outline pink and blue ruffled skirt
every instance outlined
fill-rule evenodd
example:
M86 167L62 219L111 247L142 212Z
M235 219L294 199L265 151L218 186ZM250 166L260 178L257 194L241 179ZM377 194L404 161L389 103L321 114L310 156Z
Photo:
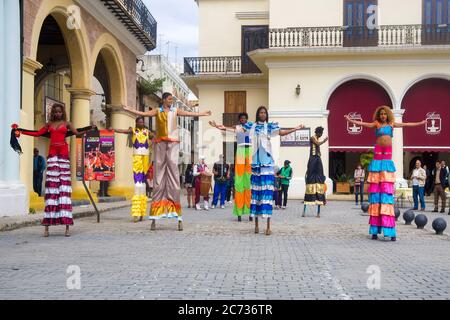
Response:
M370 218L369 222L370 226L369 233L372 235L384 234L385 237L396 237L396 228L394 206L394 195L395 171L396 171L394 163L392 160L392 146L386 147L376 145L374 153L374 158L370 164L368 170L369 171L368 182L370 185L368 192L369 192L369 212Z

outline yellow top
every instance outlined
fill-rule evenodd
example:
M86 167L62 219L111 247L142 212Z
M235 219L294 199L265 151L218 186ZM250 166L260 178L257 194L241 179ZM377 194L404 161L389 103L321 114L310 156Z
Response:
M173 107L170 108L169 112L165 112L163 107L160 107L156 116L156 137L155 142L168 141L175 142L179 142L178 130L177 123L177 109Z
M138 155L149 155L150 153L150 132L147 128L142 129L135 128L133 131L132 141L133 145L133 154Z

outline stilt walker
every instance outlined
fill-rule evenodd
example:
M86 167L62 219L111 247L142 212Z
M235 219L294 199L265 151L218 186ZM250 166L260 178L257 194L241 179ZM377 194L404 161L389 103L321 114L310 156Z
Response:
M242 221L242 216L246 215L250 215L251 197L251 179L252 169L251 165L252 157L252 144L249 130L245 132L242 128L248 121L248 113L240 113L238 117L239 123L236 127L236 129L232 128L226 128L230 131L235 132L237 144L235 163L235 174L234 178L235 196L235 202L233 210L233 214L237 217L239 222ZM217 127L217 123L211 122L212 126Z
M66 142L66 138L73 135L81 136L88 131L95 129L95 127L88 127L80 129L76 129L68 122L64 106L59 104L54 104L51 109L50 114L50 121L42 128L38 131L32 131L19 128L14 124L11 136L11 145L13 149L21 153L21 149L16 139L21 134L36 137L50 137L50 143L47 161L47 166L45 188L45 211L42 225L45 226L44 237L49 237L49 226L66 225L65 237L70 237L69 227L74 224L73 220L71 194L72 192L71 181L70 158L68 143Z
M425 125L427 121L412 123L395 123L395 119L391 109L386 106L380 106L375 112L373 122L371 123L356 121L345 116L346 120L351 123L369 128L376 129L376 143L374 153L374 158L368 168L369 174L367 182L370 183L369 191L369 205L370 225L369 232L373 240L377 240L379 234L383 233L385 237L390 237L393 242L397 239L394 206L394 185L396 177L395 174L395 165L392 160L392 147L393 129L401 127L411 127Z
M210 111L201 113L189 112L179 109L173 106L173 96L169 93L164 93L160 107L146 112L141 112L129 107L124 107L124 109L139 116L156 118L156 134L154 148L154 186L153 199L150 212L150 218L152 221L151 231L156 229L156 220L167 218L177 218L179 231L183 231L180 197L181 190L178 164L179 150L179 134L177 124L177 116L199 117L212 115Z
M274 202L273 198L275 179L274 165L275 165L272 153L271 138L278 136L285 136L303 128L303 124L291 130L281 130L277 123L269 122L268 111L266 107L262 106L257 110L255 123L249 122L238 128L230 128L218 125L214 122L209 123L213 126L221 130L225 130L237 132L249 132L252 142L253 150L251 166L252 170L251 183L251 195L250 216L255 218L255 233L259 233L259 218L267 218L267 224L266 235L271 235L271 231L270 220L272 215Z
M130 128L127 130L115 129L111 129L118 133L128 134L132 136L133 158L133 173L135 185L135 193L132 199L131 215L134 219L134 222L143 221L143 219L147 214L147 207L148 199L146 189L146 177L150 166L151 148L151 144L152 134L150 130L145 127L144 117L138 117L136 120L136 124L135 128Z
M321 206L326 204L326 183L325 185L326 178L323 172L323 166L321 158L320 146L328 141L328 137L321 141L320 140L323 134L324 128L322 127L315 128L315 134L310 140L310 158L309 158L306 176L306 190L304 200L304 207L302 217L305 217L307 206L317 206L317 218L320 218L320 214Z

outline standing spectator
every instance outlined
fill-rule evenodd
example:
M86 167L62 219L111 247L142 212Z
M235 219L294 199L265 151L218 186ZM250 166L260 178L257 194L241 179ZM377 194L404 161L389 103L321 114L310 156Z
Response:
M281 190L279 190L278 197L279 206L284 210L286 209L288 198L288 191L290 183L290 181L292 178L292 169L290 165L291 162L287 159L284 163L284 167L279 171L280 185Z
M446 180L446 172L445 168L443 169L442 170L441 162L437 160L436 165L436 166L433 172L434 192L434 208L433 212L438 212L438 206L439 198L441 198L442 202L442 207L440 213L444 213L445 212L446 200L445 188Z
M231 201L232 195L234 200L234 179L235 171L234 166L230 165L229 166L230 173L230 177L227 181L227 194L226 199L227 203L231 204L233 202Z
M441 163L441 167L443 170L445 175L445 179L443 183L442 184L444 191L448 186L449 188L449 177L450 171L448 166L446 166L446 161L442 160Z
M362 166L363 165L359 164L354 172L354 181L355 203L357 207L358 205L358 198L360 198L360 201L361 205L363 204L364 194L365 171L362 167Z
M218 203L219 197L220 195L220 203L221 209L225 209L225 204L227 188L228 180L230 176L229 165L225 163L223 154L219 156L219 161L215 163L213 167L214 179L215 184L214 187L214 192L212 204L212 210L216 207Z
M279 193L281 189L281 180L279 175L280 171L279 167L276 165L275 164L274 169L275 174L274 187L273 200L275 204L274 209L277 210L281 208L281 204L279 201Z
M46 168L46 162L44 157L40 155L39 154L39 150L36 148L34 148L33 170L33 188L36 193L41 197L42 196L42 192L43 174Z
M432 181L431 172L427 167L427 165L424 165L423 168L425 170L426 174L425 191L425 195L429 197L432 191Z
M424 191L425 189L426 174L425 170L421 167L421 161L417 160L415 165L415 169L413 171L411 175L412 184L413 188L414 210L418 210L419 203L418 203L420 198L421 211L425 211Z
M208 168L205 162L205 158L204 156L200 156L200 163L194 166L194 173L193 171L195 190L195 206L196 210L201 210L200 200L201 192L201 176L207 174ZM207 212L209 209L209 195L207 195L203 197L204 201L204 208Z
M194 175L194 164L192 163L188 164L185 173L185 186L187 193L188 208L193 208L195 204Z

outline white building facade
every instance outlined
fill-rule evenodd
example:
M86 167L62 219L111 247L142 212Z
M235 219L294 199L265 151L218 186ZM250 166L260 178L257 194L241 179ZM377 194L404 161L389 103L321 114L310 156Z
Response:
M317 126L324 127L331 140L322 146L322 158L329 185L328 191L332 192L333 181L340 173L352 174L360 156L372 149L376 137L371 130L351 126L344 120L344 114L370 122L375 108L383 104L391 107L398 122L413 122L429 119L426 126L413 129L395 129L393 158L397 167L397 185L404 185L414 159L421 158L430 168L436 159L449 160L450 144L450 61L450 0L324 0L320 1L298 0L198 0L199 16L199 57L185 58L184 80L198 97L202 106L213 106L213 120L229 124L236 123L236 114L245 110L250 116L254 121L256 109L261 105L268 106L271 121L279 122L281 127L289 128L301 123L310 128L312 134ZM290 193L294 197L303 197L305 189L304 177L309 156L309 147L284 146L276 139L275 161L280 165L287 159L292 161L294 176ZM216 137L212 141L206 136L203 146L222 150L231 140L225 137ZM207 128L207 123L203 119L200 127Z

